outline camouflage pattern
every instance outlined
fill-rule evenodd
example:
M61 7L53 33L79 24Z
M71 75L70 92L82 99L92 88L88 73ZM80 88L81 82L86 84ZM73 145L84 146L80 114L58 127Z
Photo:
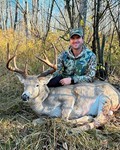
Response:
M74 35L80 35L78 36L83 37L83 30L81 26L80 28L74 29L73 28L70 32L70 38Z
M64 51L59 55L58 60L57 69L55 73L52 75L56 76L61 75L64 77L62 78L71 77L74 83L87 82L92 82L95 76L97 63L96 60L96 55L90 50L84 46L82 51L79 56L75 57L72 52L71 49Z

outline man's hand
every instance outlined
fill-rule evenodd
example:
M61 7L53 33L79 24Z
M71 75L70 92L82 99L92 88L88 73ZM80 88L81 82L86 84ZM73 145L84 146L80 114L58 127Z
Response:
M71 83L71 78L64 78L60 80L60 83L63 85L70 85Z

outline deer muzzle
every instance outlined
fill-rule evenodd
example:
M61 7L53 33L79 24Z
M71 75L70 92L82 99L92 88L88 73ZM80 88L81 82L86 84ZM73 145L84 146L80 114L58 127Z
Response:
M23 93L21 97L21 99L25 102L29 100L29 96L27 94Z

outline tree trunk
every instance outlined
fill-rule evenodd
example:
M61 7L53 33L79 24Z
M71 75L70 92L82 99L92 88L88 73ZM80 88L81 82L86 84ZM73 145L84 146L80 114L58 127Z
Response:
M34 23L33 18L34 20L35 8L35 0L32 0L32 20Z
M87 4L88 0L84 0L83 2L84 4L83 8L84 8L83 15L84 25L84 29L86 25L87 10Z
M11 3L9 1L9 7L10 19L10 25L12 29L13 27L13 21L12 14Z
M36 5L36 25L38 25L38 18L39 6L39 0L37 0Z
M96 39L98 52L98 62L101 63L101 53L100 50L101 52L100 45L99 32L99 18L100 10L100 6L101 0L97 0L97 7L96 12L97 10L96 15Z
M50 9L50 13L47 15L49 15L47 20L47 24L46 28L47 28L44 40L45 43L49 30L50 30L50 24L53 10L53 8L55 0L52 0L51 8Z
M28 7L27 1L25 1L25 5L24 18L25 31L26 37L28 37L28 28L27 19Z
M69 20L70 24L70 28L73 28L72 17L70 5L70 0L66 0L65 3L66 1L66 9L68 13Z
M5 28L7 31L7 27L8 17L8 2L6 0L6 13L5 24Z
M1 2L0 13L0 29L2 29L2 4Z
M96 0L94 0L94 15L93 20L94 18L93 25L93 35L92 48L93 51L96 55Z
M18 0L16 0L15 15L14 26L14 30L16 30L17 23L18 17Z
M118 17L115 21L115 18L112 11L110 7L110 2L107 0L108 8L111 16L116 29L117 35L118 35L119 45L120 47L120 32L119 25L117 28L117 21L120 22L119 19L120 19L119 15L120 17L120 11L119 13L120 5L118 1ZM119 23L118 22L118 24L119 24Z
M3 2L1 2L1 27L4 31L5 27L5 21L3 15L4 17L4 13Z

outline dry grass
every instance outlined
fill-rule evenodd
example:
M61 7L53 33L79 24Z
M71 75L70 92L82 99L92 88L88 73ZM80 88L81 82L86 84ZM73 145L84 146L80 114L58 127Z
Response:
M78 134L70 134L70 129L71 131L72 126L59 119L46 119L44 124L35 126L32 124L32 120L37 118L37 117L34 113L27 105L22 103L20 99L21 94L23 90L23 86L19 83L18 79L16 78L14 74L10 73L5 69L5 64L1 65L0 80L0 150L107 150L105 149L114 150L118 150L120 146L120 112L116 112L116 117L113 117L111 121L106 124L105 126L100 129L96 129L86 132L81 132Z
M34 127L31 123L32 119L36 117L29 110L29 113L21 107L24 105L20 105L20 107L14 108L13 107L14 111L12 110L8 115L7 113L3 115L0 121L0 148L4 150L14 150L12 149L19 150L50 150L62 150L66 149L73 150L91 150L96 149L100 150L105 149L114 150L118 150L120 145L120 129L118 123L109 123L105 125L104 129L96 129L86 132L82 132L78 134L69 134L69 132L71 128L72 127L59 119L46 119L46 121L43 125L39 125Z

